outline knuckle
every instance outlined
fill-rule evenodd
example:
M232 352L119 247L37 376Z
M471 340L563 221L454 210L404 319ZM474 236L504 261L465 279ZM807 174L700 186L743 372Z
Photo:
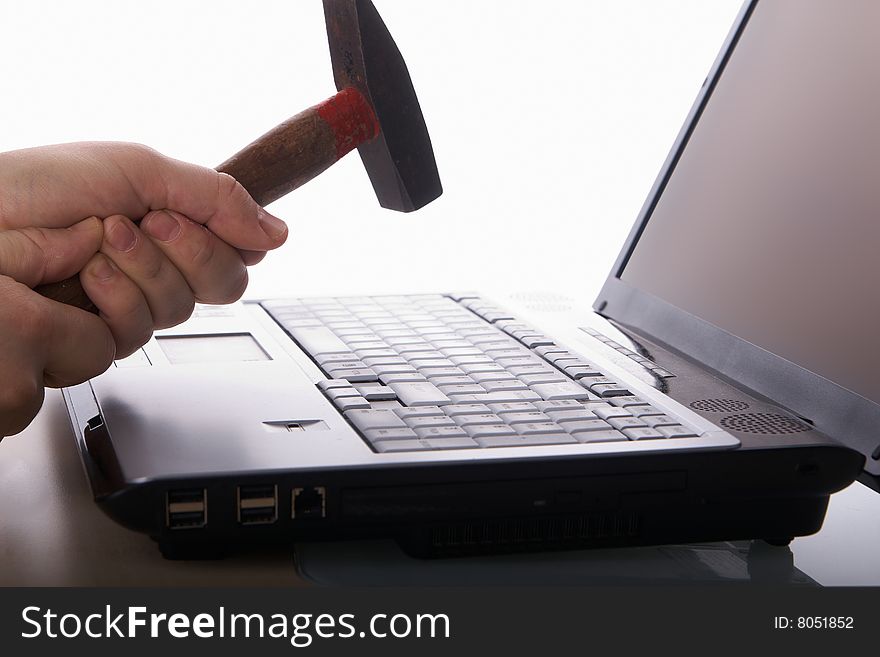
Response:
M218 172L217 176L218 192L218 198L221 200L233 200L246 193L244 189L235 178L227 173L222 172Z
M192 264L199 268L206 267L212 260L214 256L216 248L216 242L214 237L206 227L197 224L193 226L192 235L190 241L191 249L190 260Z
M192 293L181 296L175 303L164 309L160 320L156 322L156 329L168 328L184 322L191 316L195 305L195 300Z
M242 266L239 270L239 274L237 278L233 279L223 303L232 303L239 300L243 296L248 284L248 276L247 269Z

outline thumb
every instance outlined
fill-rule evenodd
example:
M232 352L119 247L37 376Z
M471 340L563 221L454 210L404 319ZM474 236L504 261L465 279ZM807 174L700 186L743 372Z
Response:
M0 232L0 273L30 287L63 280L79 272L94 254L99 251L103 237L103 223L96 217L90 217L68 228L48 228L28 227Z

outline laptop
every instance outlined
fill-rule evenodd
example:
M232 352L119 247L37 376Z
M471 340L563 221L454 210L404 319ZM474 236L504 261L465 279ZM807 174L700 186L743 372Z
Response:
M880 57L873 33L880 12L872 3L763 0L744 5L593 307L559 298L451 292L411 295L288 297L198 309L186 324L158 332L145 347L89 382L62 391L95 500L114 520L154 538L167 557L206 557L258 543L373 537L393 538L412 555L435 556L518 550L761 539L780 544L820 530L829 496L858 478L880 475L880 351L876 347L880 310L873 286L880 277L879 95L873 81Z

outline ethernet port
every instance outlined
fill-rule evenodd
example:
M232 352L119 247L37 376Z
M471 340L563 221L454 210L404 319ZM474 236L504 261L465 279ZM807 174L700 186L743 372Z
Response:
M207 517L207 491L203 488L171 490L166 493L166 526L170 529L191 529L205 527Z
M249 485L237 487L237 516L239 524L246 525L271 524L277 520L278 497L277 492L277 485Z
M292 492L292 519L326 518L326 492L324 486L317 486L315 487L306 487L294 488Z

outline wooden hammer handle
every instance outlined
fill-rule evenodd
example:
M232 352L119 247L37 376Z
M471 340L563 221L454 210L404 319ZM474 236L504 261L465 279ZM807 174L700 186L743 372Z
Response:
M244 187L259 205L264 206L278 199L309 181L359 145L378 136L379 130L378 120L365 97L356 89L348 87L329 99L294 116L271 130L218 166L216 170L231 175ZM34 289L45 297L95 313L99 310L86 295L79 280L79 274L62 281L39 286Z

